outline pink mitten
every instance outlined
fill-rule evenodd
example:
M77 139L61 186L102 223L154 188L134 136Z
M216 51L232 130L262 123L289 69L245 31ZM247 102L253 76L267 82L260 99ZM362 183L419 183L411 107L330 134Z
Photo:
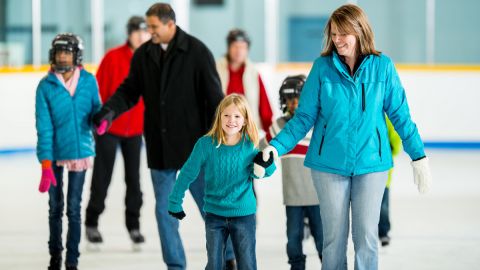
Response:
M49 160L43 160L42 163L42 174L39 189L40 192L43 193L49 190L51 182L55 187L57 184L56 179L51 165L51 161Z
M98 135L102 135L106 132L108 125L108 121L106 120L102 120L100 124L96 129L96 131Z

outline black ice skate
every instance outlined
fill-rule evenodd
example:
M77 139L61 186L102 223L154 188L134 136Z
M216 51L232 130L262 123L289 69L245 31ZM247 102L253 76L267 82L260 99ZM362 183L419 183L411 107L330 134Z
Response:
M141 243L142 245L145 241L145 239L138 229L134 229L129 231L130 238L132 241L132 247L133 251L140 251L141 249Z
M98 231L97 227L86 227L86 232L87 242L87 250L92 251L98 251L100 250L100 246L103 242L103 239L100 232Z
M62 261L62 257L61 254L57 254L59 255L51 255L50 264L48 268L48 270L61 270Z

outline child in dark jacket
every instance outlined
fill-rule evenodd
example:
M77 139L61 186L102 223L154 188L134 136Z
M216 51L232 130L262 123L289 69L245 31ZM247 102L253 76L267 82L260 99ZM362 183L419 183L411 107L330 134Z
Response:
M41 80L36 91L36 126L38 139L37 144L37 156L42 166L42 173L39 192L49 192L49 223L50 235L48 244L51 257L49 270L61 269L63 248L62 241L62 218L65 204L63 188L63 171L65 167L68 171L68 184L66 200L68 223L66 262L66 269L71 270L77 269L79 253L79 245L81 233L81 218L80 213L82 193L86 170L92 166L92 159L95 154L94 149L94 139L92 135L92 116L99 110L101 105L96 81L93 75L83 69L81 65L83 46L81 39L75 35L68 33L58 35L53 39L50 54L51 69L46 77Z
M203 167L205 171L205 202L204 209L206 213L205 220L207 249L208 259L206 270L223 269L224 261L224 253L227 237L231 237L236 258L239 269L256 269L255 235L256 227L255 215L256 211L256 200L252 185L252 179L271 175L275 170L273 156L263 165L262 155L256 147L258 143L258 132L244 96L232 94L223 99L217 108L215 119L212 129L203 137L198 140L191 155L182 168L169 198L168 210L175 218L182 219L185 215L182 206L184 195L189 186L196 178ZM260 163L254 164L254 160Z

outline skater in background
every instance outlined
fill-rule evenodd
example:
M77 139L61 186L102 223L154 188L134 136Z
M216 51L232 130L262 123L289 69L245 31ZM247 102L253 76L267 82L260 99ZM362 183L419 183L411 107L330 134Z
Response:
M261 77L258 71L248 57L251 41L249 37L245 31L240 29L232 29L228 34L226 39L227 43L227 54L217 61L216 65L221 81L222 89L225 94L237 93L245 96L252 109L253 118L257 126L267 132L271 124L273 115L271 106Z
M271 175L275 169L272 156L265 164L262 160L262 155L257 148L258 142L258 134L252 113L245 98L241 95L231 94L223 99L217 109L213 126L209 132L198 140L190 156L182 168L172 191L169 196L168 212L176 218L182 219L186 216L182 206L185 192L195 180L203 167L205 171L205 201L204 210L206 214L205 221L207 254L208 260L205 270L218 270L223 269L225 261L224 252L226 247L227 237L231 237L239 270L251 270L256 269L255 233L256 229L256 199L252 189L253 178L260 178ZM253 165L254 159L260 161L259 165Z
M183 31L175 22L175 12L169 4L155 3L146 12L147 29L153 37L137 49L133 55L128 76L121 84L116 92L106 102L99 113L94 116L94 123L100 133L109 126L114 119L135 105L142 96L145 105L144 134L148 165L150 169L156 202L155 211L163 259L169 269L186 269L186 256L178 229L179 221L168 214L168 194L172 191L177 172L188 158L197 140L208 132L217 106L224 96L221 90L220 82L213 57L209 49L199 40ZM204 179L201 171L197 180L189 188L196 203L203 216ZM236 269L231 244L226 253L228 269Z
M311 131L309 131L305 137L292 150L281 158L282 170L283 198L286 207L287 225L287 244L286 248L288 257L288 262L291 266L290 270L305 270L306 256L303 252L302 242L304 238L304 230L309 230L313 237L320 261L322 257L323 235L318 198L312 181L311 172L303 165L307 151L311 138ZM284 114L272 124L265 138L261 140L260 149L267 147L269 141L281 131L289 120L293 117L298 106L298 102L305 80L305 75L288 76L283 82L279 90L280 104L280 108Z
M393 168L391 168L388 173L388 178L386 186L384 192L381 204L380 217L378 229L379 240L380 240L382 246L388 246L390 243L390 237L388 234L391 227L389 213L389 196L393 170ZM401 149L401 138L395 130L390 120L386 117L386 122L387 126L388 134L392 155L392 158L396 156L400 153Z
M96 137L96 154L92 177L90 197L86 211L85 223L87 240L92 243L103 243L103 238L98 229L99 217L104 211L108 188L110 184L118 146L120 146L124 161L126 191L125 202L125 223L131 239L135 244L144 243L144 237L140 232L140 209L142 205L142 193L140 187L140 155L142 142L144 105L141 98L137 105L116 119L105 135ZM146 30L145 18L133 15L127 22L127 40L124 44L109 51L102 60L98 69L96 76L102 101L106 101L111 97L128 74L132 57L135 50L150 38L150 34Z
M352 233L355 252L355 269L378 269L378 227L381 202L387 179L387 172L393 165L385 118L385 112L402 139L404 148L412 160L414 179L420 193L428 192L431 181L431 175L423 143L416 126L410 116L406 95L394 65L390 58L375 49L373 34L365 13L359 6L348 4L340 7L333 12L325 27L325 45L322 54L315 61L303 88L298 107L293 117L263 151L263 159L267 160L272 152L276 156L288 153L314 127L313 134L305 160L305 166L311 168L313 181L318 196L322 220L324 239L322 269L347 269L347 243L349 232L351 208Z
M62 221L65 205L68 222L65 265L67 270L73 270L77 269L79 254L79 244L81 236L81 207L82 193L86 170L91 167L93 163L92 159L95 154L94 145L92 117L100 109L101 105L96 81L94 76L82 68L83 43L79 37L70 33L57 35L53 40L49 53L49 60L52 68L40 82L36 91L35 111L37 135L37 156L42 168L42 173L39 192L49 192L49 228L50 232L48 245L51 256L49 270L60 270L62 266ZM64 186L63 173L66 168L68 172L68 181L66 185L66 197L64 193Z

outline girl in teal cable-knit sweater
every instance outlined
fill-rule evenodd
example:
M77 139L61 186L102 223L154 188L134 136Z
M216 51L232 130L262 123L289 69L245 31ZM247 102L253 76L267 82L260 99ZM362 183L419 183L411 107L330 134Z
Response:
M256 269L255 244L255 223L256 199L253 190L252 179L271 175L276 169L273 158L266 164L262 164L266 167L264 171L255 164L256 170L254 171L254 159L259 152L257 148L258 142L258 133L249 108L244 96L233 94L224 98L217 108L215 119L212 129L203 137L198 140L189 158L182 168L169 198L168 210L175 217L181 219L185 216L182 206L184 195L189 186L196 178L202 167L205 169L205 201L204 210L206 214L205 220L208 261L206 269L221 269L224 264L223 252L227 236L231 237L239 269Z

